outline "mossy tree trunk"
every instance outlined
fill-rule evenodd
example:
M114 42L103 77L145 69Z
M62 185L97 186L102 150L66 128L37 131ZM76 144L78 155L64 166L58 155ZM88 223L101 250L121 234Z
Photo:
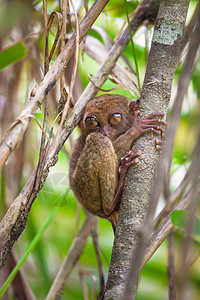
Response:
M137 140L136 149L140 149L142 154L138 165L130 168L127 176L121 204L119 220L115 238L108 278L107 286L104 299L134 299L136 292L140 266L145 249L152 232L153 216L152 211L148 219L148 226L144 223L147 217L147 213L156 179L156 171L158 166L159 154L155 149L155 135L148 133ZM171 92L172 83L178 58L189 2L189 0L163 0L160 5L147 67L141 95L141 101L140 112L142 116L152 113L161 112L167 113ZM156 207L152 207L153 212Z

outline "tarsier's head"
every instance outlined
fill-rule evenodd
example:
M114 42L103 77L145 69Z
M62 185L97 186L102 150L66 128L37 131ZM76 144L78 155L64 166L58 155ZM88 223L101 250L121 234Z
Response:
M113 140L119 136L127 131L132 126L133 122L133 115L129 109L132 109L131 105L131 101L127 98L120 95L114 95L106 94L93 99L86 105L85 111L81 120L79 124L82 131L85 136L93 132L99 132L106 136L111 140Z

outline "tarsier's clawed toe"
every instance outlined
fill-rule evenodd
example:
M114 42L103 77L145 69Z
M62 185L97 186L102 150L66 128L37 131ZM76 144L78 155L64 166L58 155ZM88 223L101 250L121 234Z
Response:
M119 172L120 174L123 170L127 170L130 165L138 163L139 159L137 158L141 155L141 151L140 150L136 150L134 153L132 150L129 150L126 154L126 155L121 158L121 164L119 168Z
M164 146L165 140L165 135L163 132L161 135L162 140L158 139L155 140L155 146L156 150L161 151L162 151Z
M155 125L149 125L148 129L147 130L147 131L151 131L159 135L161 134L162 135L165 131L162 127Z

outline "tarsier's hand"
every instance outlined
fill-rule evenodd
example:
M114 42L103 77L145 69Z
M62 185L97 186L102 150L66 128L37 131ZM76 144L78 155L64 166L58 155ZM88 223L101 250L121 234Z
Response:
M165 116L165 113L160 112L158 113L153 113L140 119L138 118L139 112L139 104L140 100L138 99L136 100L131 101L130 108L130 113L134 116L134 120L132 128L130 129L130 133L132 137L136 138L146 132L153 132L157 134L164 134L165 129L160 126L161 125L166 126L167 124L166 122L161 119Z
M165 130L165 129L160 126L161 125L162 125L166 126L167 124L165 121L161 120L165 115L164 113L153 113L140 119L138 117L139 111L135 111L134 114L134 122L132 127L131 130L130 129L132 135L136 135L138 137L144 133L147 132L153 132L157 134L163 134Z

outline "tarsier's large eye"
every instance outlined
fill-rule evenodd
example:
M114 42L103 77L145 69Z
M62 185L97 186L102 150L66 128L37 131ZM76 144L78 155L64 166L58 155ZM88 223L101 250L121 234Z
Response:
M86 127L90 129L94 129L99 127L99 123L97 119L94 117L87 117L85 121L85 123Z
M122 115L119 113L113 113L110 117L109 121L111 125L116 125L121 122L122 118Z

